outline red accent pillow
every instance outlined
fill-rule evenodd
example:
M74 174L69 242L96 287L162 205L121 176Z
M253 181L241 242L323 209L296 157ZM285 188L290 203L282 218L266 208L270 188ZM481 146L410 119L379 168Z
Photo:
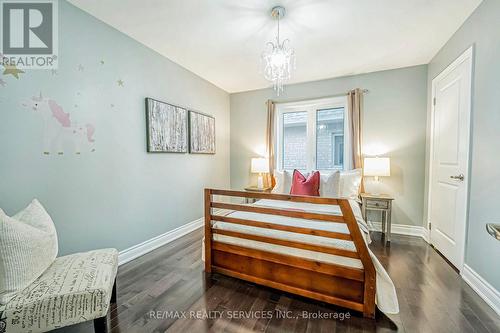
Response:
M315 196L319 196L320 178L320 171L315 171L310 174L307 179L300 171L294 170L292 179L292 183L291 190L290 194L295 195Z

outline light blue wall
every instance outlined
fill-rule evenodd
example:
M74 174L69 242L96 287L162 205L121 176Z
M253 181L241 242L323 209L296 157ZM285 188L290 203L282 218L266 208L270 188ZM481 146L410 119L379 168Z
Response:
M207 186L229 187L229 97L227 93L66 2L60 0L59 13L59 75L52 75L50 71L29 71L17 80L11 76L1 76L8 84L0 89L0 207L11 215L23 207L37 197L45 206L55 221L60 241L60 254L103 247L115 247L122 250L199 218L203 215L202 208L203 188ZM146 154L145 96L190 107L215 116L217 131L217 155L167 154ZM96 152L74 155L68 147L65 156L42 156L43 130L41 120L32 110L22 107L20 103L41 92L46 97L52 98L75 118L93 122L96 128L95 139ZM118 87L117 79L124 79L124 87ZM85 67L83 71L78 70L79 63Z
M267 89L231 94L231 186L235 189L241 189L257 181L250 175L250 159L265 152L266 110L265 103L267 99L283 100L292 99L309 99L317 97L340 94L357 87L370 90L364 99L364 152L377 152L382 155L391 157L391 177L382 177L382 192L392 194L395 198L393 216L393 223L421 226L423 217L425 146L426 124L427 69L426 65L413 67L290 85L286 85L284 95L278 98L272 89ZM366 189L370 191L373 187L368 178Z
M469 211L465 263L478 273L499 291L500 289L500 268L497 261L500 256L500 243L487 234L485 227L486 222L492 222L500 223L500 212L498 208L500 200L500 113L500 0L484 0L483 2L433 59L428 66L429 88L433 79L468 48L474 44L474 62L472 120L472 134ZM429 107L431 93L429 89Z

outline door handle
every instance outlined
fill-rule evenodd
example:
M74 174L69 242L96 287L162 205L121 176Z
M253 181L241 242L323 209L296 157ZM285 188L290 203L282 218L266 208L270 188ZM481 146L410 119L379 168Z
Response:
M456 176L450 176L451 179L460 180L460 181L464 181L464 175L462 174L460 174Z

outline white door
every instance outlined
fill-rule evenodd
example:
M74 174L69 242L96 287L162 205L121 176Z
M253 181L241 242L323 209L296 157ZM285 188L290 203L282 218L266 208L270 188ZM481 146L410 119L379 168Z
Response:
M433 99L432 117L430 195L429 201L430 211L429 218L431 225L431 241L435 248L445 256L457 269L461 270L463 266L467 208L470 122L471 100L472 48L470 48L438 76L432 81Z

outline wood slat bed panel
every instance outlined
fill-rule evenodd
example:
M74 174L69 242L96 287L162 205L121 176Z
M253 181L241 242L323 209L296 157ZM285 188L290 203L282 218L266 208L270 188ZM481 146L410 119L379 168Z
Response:
M266 286L287 292L321 301L331 304L336 305L343 307L352 309L356 311L363 312L363 304L336 297L330 296L320 293L314 292L304 289L293 287L280 283L256 277L257 276L248 275L237 272L219 267L215 265L213 268L215 272L247 281Z
M294 267L269 262L261 261L257 259L214 250L214 267L218 267L249 276L253 276L270 282L282 284L291 287L309 291L313 293L319 293L326 296L345 299L349 302L361 303L363 299L363 282L348 279L341 277L337 277L317 272L313 272ZM291 275L295 278L290 279Z
M357 252L332 247L316 245L307 243L286 240L270 237L249 234L226 230L212 229L212 234L218 234L227 236L240 238L284 246L307 250L329 254L352 258L359 259Z
M274 215L311 220L327 221L330 222L345 223L343 217L338 215L326 214L312 213L303 211L285 210L278 209L245 205L214 202L210 203L212 208L226 209L231 210L265 214Z
M212 214L211 219L215 221L238 224L243 225L263 228L284 231L293 232L303 234L326 237L351 241L352 239L349 234L333 232L329 231L306 228L300 227L296 227L265 222L250 220L229 217L225 216L213 215Z
M216 241L212 241L212 249L218 251L231 253L243 256L293 267L326 274L333 276L338 276L349 279L359 281L364 281L364 271L361 269L321 262L288 255L280 254L229 244Z
M268 193L250 192L246 192L227 190L211 190L212 194L215 195L227 196L248 198L276 200L281 201L298 202L315 204L319 204L338 205L338 200L334 198L314 197L300 196L281 194Z

